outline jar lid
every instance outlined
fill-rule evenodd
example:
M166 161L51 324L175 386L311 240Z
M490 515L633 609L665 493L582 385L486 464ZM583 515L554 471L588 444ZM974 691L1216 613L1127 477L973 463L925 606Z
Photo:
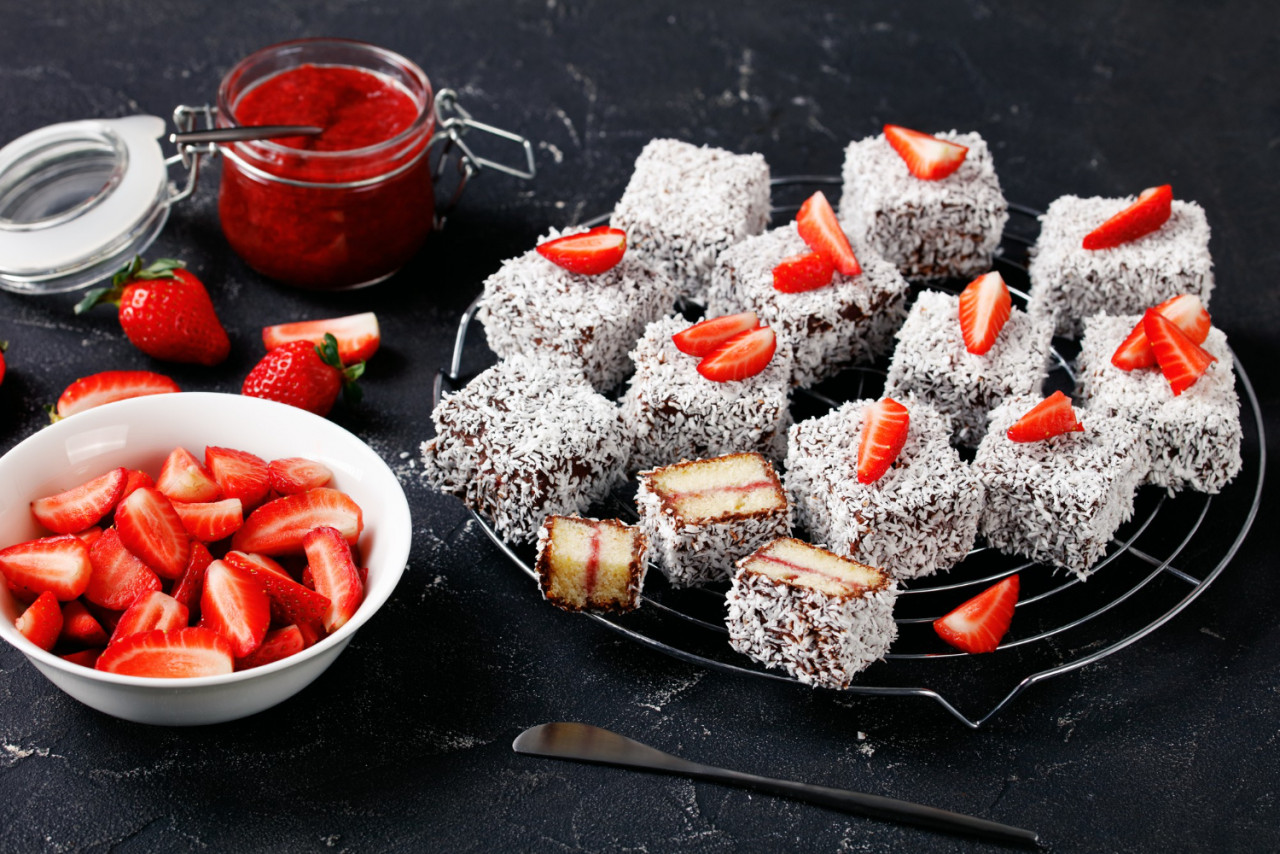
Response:
M82 288L108 277L150 246L168 218L170 195L166 161L158 140L165 133L165 122L156 116L140 115L117 119L76 121L52 125L24 135L0 149L0 289L35 294L63 292Z

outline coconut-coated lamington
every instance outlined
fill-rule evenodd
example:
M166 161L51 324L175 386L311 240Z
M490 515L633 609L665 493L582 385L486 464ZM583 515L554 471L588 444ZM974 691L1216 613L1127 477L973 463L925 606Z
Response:
M539 529L535 570L544 599L564 610L620 613L634 610L638 605L647 567L646 561L647 541L643 531L614 519L600 520L575 516L551 515Z
M940 180L924 180L914 176L883 134L850 143L845 152L839 218L857 245L868 245L891 262L909 279L926 280L954 277L973 277L989 269L1008 217L1008 207L997 177L989 148L980 134L951 131L934 135L969 148L964 161L954 173Z
M747 237L761 233L767 225L770 208L770 171L762 154L736 154L718 148L696 145L672 139L653 139L642 149L627 187L612 216L612 225L627 231L629 249L674 280L680 293L700 300L705 292L718 253Z
M489 347L500 357L543 351L564 364L580 366L590 383L602 393L617 388L631 370L628 350L648 323L669 313L676 297L675 283L666 275L656 271L631 251L615 267L596 275L574 273L558 266L532 250L506 262L485 281L483 295L477 317L484 326ZM539 242L587 230L580 228L561 231L553 230Z
M876 401L866 400L850 401L823 416L796 423L790 431L784 481L795 510L797 525L837 552L880 567L902 581L948 569L964 558L973 546L983 502L983 489L976 474L950 444L951 421L923 400L908 396L895 399L907 408L909 416L908 436L895 462L881 478L867 485L857 480L857 455L865 409Z
M791 509L776 472L764 457L755 453L738 453L707 460L687 461L641 473L636 500L641 525L653 546L654 562L675 587L695 586L731 578L736 561L768 542L791 533Z
M897 334L897 343L889 368L885 391L886 396L914 393L951 418L956 443L974 448L986 433L987 412L1007 397L1039 391L1047 373L1053 323L1047 319L1034 320L1016 306L990 349L980 356L967 351L959 320L958 296L936 291L922 291Z
M763 372L740 381L714 382L697 373L698 358L679 352L671 336L693 324L678 317L668 317L650 324L630 355L636 367L622 401L623 419L633 439L631 469L649 468L689 459L701 459L739 451L757 451L779 462L785 454L786 432L791 423L788 397L793 356L785 335L777 332L777 350Z
M728 608L726 622L732 647L771 668L781 668L800 681L816 687L847 688L856 674L884 655L898 633L892 614L897 595L896 584L887 573L793 538L777 540L740 561L726 600Z
M789 256L810 251L793 222L745 240L722 253L716 263L707 299L708 317L753 310L768 326L785 331L792 344L794 359L792 382L798 386L810 386L852 365L869 363L890 350L892 335L905 316L909 285L895 267L870 249L853 246L863 272L851 278L836 272L830 285L798 293L784 293L773 288L773 268Z
M485 370L460 391L445 395L432 414L436 436L421 445L425 476L440 489L460 497L472 509L491 519L497 532L508 542L532 542L546 515L579 513L607 494L623 478L630 445L616 406L592 389L580 371L528 356L512 356Z
M1071 432L1034 442L1014 442L1005 435L1011 426L1041 401L1038 395L1010 398L990 413L988 432L977 451L973 465L985 488L985 503L979 530L989 544L1005 554L1019 555L1071 571L1086 580L1120 526L1133 516L1135 492L1150 470L1150 457L1146 442L1134 422L1090 409L1076 410L1084 432Z
M1087 319L1077 366L1077 380L1081 397L1091 409L1119 415L1138 424L1148 443L1151 454L1151 470L1147 481L1175 493L1185 488L1207 493L1217 493L1238 474L1242 467L1240 405L1235 386L1232 355L1222 330L1211 328L1202 346L1216 360L1194 384L1176 396L1158 366L1125 371L1111 364L1112 355L1140 320L1142 315L1099 315Z
M1109 249L1089 250L1082 248L1083 237L1134 202L1135 198L1081 198L1070 195L1057 198L1040 218L1041 232L1030 252L1029 272L1031 284L1028 311L1037 316L1056 317L1056 335L1077 337L1083 329L1083 319L1100 312L1114 315L1139 313L1180 293L1196 294L1207 309L1214 282L1209 246L1210 230L1204 210L1194 202L1174 200L1170 217L1159 229L1133 241Z

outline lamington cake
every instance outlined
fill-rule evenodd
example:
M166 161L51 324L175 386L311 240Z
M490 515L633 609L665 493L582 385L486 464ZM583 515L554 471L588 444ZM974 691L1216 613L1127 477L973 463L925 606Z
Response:
M1194 202L1173 200L1170 218L1154 232L1110 249L1084 250L1083 237L1133 202L1134 198L1081 198L1070 195L1056 199L1040 218L1041 232L1030 252L1029 270L1031 287L1028 311L1035 316L1056 317L1056 334L1075 337L1083 330L1083 319L1100 312L1115 315L1138 313L1180 293L1196 294L1207 307L1214 283L1209 245L1210 229L1203 209Z
M959 563L973 546L983 503L983 487L977 475L950 444L951 421L924 401L909 395L898 399L910 413L907 437L895 463L874 483L860 483L856 475L858 446L866 409L875 401L851 401L821 417L798 422L790 430L784 482L795 509L797 525L837 552L883 568L899 580L929 575Z
M1076 411L1083 431L1058 434L1042 441L1016 442L1008 438L1007 430L1041 402L1039 395L1012 397L990 413L988 432L979 447L973 465L985 489L986 500L979 527L988 544L1007 554L1019 555L1074 572L1081 580L1087 579L1120 525L1133 515L1135 490L1146 477L1151 465L1148 447L1135 423L1092 409Z
M766 459L757 453L739 453L706 460L687 461L641 473L636 500L641 525L653 546L653 560L674 587L689 587L731 578L735 561L768 542L791 533L791 510L776 472Z
M908 279L970 278L989 269L1009 214L986 141L978 134L949 131L934 136L969 148L964 161L954 173L937 181L916 178L883 134L850 143L846 150L842 173L843 187L838 215L856 245L869 246L895 265Z
M776 352L764 371L747 379L713 383L698 372L698 359L680 352L671 337L692 324L678 317L668 317L650 324L630 355L636 367L622 401L623 420L633 439L631 469L648 468L687 459L699 459L740 451L757 451L779 462L785 454L786 431L791 423L788 396L792 371L792 351L785 334L779 333Z
M773 268L784 258L809 251L794 222L741 242L723 252L717 260L707 296L708 315L755 311L764 323L783 331L791 341L794 358L792 384L808 387L854 364L870 363L890 349L893 334L905 315L908 284L894 266L869 249L853 245L863 272L851 277L835 272L831 285L795 293L783 293L773 287Z
M544 598L563 610L619 613L634 610L638 605L647 566L645 559L647 543L644 533L638 528L618 521L554 515L548 517L538 532L536 571Z
M485 281L483 295L477 317L484 326L489 347L500 357L546 350L563 364L580 366L590 383L602 393L617 388L631 370L628 351L648 323L669 313L676 297L675 283L629 251L615 267L597 275L576 274L545 259L535 249L507 261ZM560 232L553 230L543 241L587 230L580 228Z
M957 296L927 289L919 294L897 336L897 343L888 372L884 394L893 397L913 393L952 418L953 439L961 445L975 447L986 433L987 412L1009 396L1038 392L1047 374L1053 323L1047 319L1034 320L1016 306L988 351L980 356L967 351L958 318Z
M884 655L898 633L892 614L897 595L896 585L887 573L793 538L778 539L740 561L726 600L728 607L726 622L732 647L771 668L780 668L807 685L836 688L847 688L856 674Z
M553 365L541 358L514 355L485 370L458 392L445 395L432 414L436 436L422 445L425 477L442 490L462 498L468 506L491 519L497 532L509 542L531 542L546 515L582 512L624 478L629 443L616 406L593 390L579 370Z
M1217 493L1238 474L1242 465L1240 407L1232 371L1233 359L1224 333L1211 327L1202 346L1216 360L1195 383L1175 397L1159 366L1125 371L1112 364L1112 356L1140 320L1142 315L1109 316L1101 313L1087 319L1077 365L1077 380L1081 397L1092 410L1119 415L1136 423L1146 438L1151 454L1151 469L1146 481L1174 492L1187 488L1206 493Z
M705 291L718 253L747 237L761 233L767 225L770 207L770 171L762 154L735 154L721 149L669 139L653 139L642 149L627 187L612 216L612 225L627 231L630 250L670 277L681 294L700 300Z

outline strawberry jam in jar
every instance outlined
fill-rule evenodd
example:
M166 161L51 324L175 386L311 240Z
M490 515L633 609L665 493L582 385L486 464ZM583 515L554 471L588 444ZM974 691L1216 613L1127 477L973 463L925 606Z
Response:
M435 125L431 84L418 66L400 55L366 43L336 39L305 39L273 45L247 56L224 77L218 90L218 126L267 125L312 125L324 128L320 135L236 143L220 146L223 159L218 211L224 233L233 249L255 270L281 282L309 289L334 290L364 287L389 278L415 254L434 225L434 198L428 151Z

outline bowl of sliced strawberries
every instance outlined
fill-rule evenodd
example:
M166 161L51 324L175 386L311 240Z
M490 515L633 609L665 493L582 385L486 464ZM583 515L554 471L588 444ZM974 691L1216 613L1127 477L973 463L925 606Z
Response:
M334 422L292 406L248 396L196 392L155 395L120 401L72 415L31 436L0 458L0 577L0 634L58 687L87 705L118 718L158 725L199 725L242 718L284 701L321 675L392 593L407 564L412 530L408 503L396 476L372 448Z

